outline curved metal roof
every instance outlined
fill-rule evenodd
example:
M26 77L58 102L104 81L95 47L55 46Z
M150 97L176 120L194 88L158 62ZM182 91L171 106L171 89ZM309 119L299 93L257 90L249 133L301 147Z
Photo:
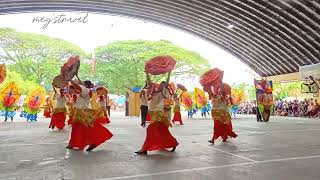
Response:
M45 11L84 11L126 16L156 22L189 32L213 43L236 56L260 75L267 76L297 72L300 65L306 65L320 63L320 0L57 0L0 0L0 14Z

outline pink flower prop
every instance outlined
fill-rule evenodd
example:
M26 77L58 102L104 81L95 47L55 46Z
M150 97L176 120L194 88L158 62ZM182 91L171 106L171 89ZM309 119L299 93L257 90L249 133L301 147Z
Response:
M71 56L68 60L61 68L61 74L64 80L67 81L72 80L73 77L78 74L78 71L80 67L80 60L79 56Z
M153 58L148 61L145 62L145 72L149 73L153 75L158 75L167 73L173 70L176 64L176 60L173 57L169 56L158 56Z
M215 68L210 70L209 70L202 75L200 79L200 84L204 87L204 91L209 92L211 92L211 86L215 87L214 89L219 86L221 85L223 77L224 72L217 68Z

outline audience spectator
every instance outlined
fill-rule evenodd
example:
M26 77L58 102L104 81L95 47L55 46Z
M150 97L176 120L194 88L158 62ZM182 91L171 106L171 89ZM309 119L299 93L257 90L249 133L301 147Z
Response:
M293 100L295 101L289 101L277 99L275 100L273 109L271 110L275 111L272 113L277 116L301 117L305 117L316 118L316 117L320 118L320 105L316 99L311 98L310 100L306 99L303 101ZM256 114L256 105L255 101L251 101L253 102L244 102L239 105L238 114Z
M287 102L287 101L276 100L274 110L276 111L275 115L280 116L300 117L308 117L313 118L320 117L320 107L317 100L312 98L308 100L306 98L304 101L300 101L300 102L297 100Z

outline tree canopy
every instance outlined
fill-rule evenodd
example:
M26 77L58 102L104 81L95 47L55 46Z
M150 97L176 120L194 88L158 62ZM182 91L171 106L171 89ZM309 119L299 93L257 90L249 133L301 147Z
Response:
M86 58L85 52L79 47L69 42L60 39L48 37L48 36L31 33L18 32L12 29L8 28L0 28L0 61L5 62L8 66L9 70L12 70L20 74L25 79L39 83L43 82L50 83L53 77L58 74L60 70L60 66L64 63L69 56L76 54Z
M172 76L179 77L198 76L210 68L209 62L197 53L177 46L170 42L165 40L156 41L134 40L117 41L95 49L96 60L95 69L95 77L94 81L99 84L108 86L111 93L123 94L127 87L143 86L145 81L144 66L145 61L160 55L169 55L173 57L177 60L177 64ZM32 33L18 32L13 29L7 28L0 28L0 61L5 62L11 74L16 74L27 82L51 84L52 79L60 72L60 68L71 55L79 55L81 59L81 63L79 75L82 80L91 79L91 54L87 54L78 46L64 40L50 37L49 36ZM161 76L156 78L158 80L162 78Z
M144 66L144 62L156 56L163 55L169 55L173 57L177 60L176 68L172 74L172 76L188 76L201 75L202 73L210 68L209 62L198 54L198 53L187 50L183 48L179 47L168 41L163 40L157 41L133 40L127 41L119 41L102 46L95 49L96 61L97 64L95 73L97 78L107 85L112 92L119 94L124 92L126 87L143 86L145 81Z

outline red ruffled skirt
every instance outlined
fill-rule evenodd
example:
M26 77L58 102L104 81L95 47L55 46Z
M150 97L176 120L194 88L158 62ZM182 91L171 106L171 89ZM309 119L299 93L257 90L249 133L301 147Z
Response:
M233 132L232 124L231 122L228 124L224 124L218 120L214 120L214 125L213 140L215 140L221 136L222 139L225 140L229 137L236 138L238 135Z
M51 122L50 123L49 128L56 127L59 129L63 129L65 125L66 113L64 112L60 112L58 113L54 113L51 118Z
M174 114L173 121L172 119L173 123L176 122L180 122L180 124L184 124L182 122L181 113L179 112L175 112Z
M44 110L44 112L43 116L47 118L50 118L51 116L51 111L49 110Z
M151 117L149 113L148 113L146 117L146 122L150 122L151 121Z
M100 118L96 119L95 123L102 124L109 124L110 122L109 118L107 116L103 118Z
M177 141L171 134L169 130L169 127L163 123L159 122L154 122L150 124L149 125L147 129L147 135L144 143L142 149L144 151L150 151L176 147L179 143Z
M69 147L74 147L78 148L82 150L88 145L95 145L96 147L103 143L107 140L111 138L113 135L109 130L100 124L99 123L95 123L92 127L87 126L79 122L72 122L72 126L71 135L69 142Z

